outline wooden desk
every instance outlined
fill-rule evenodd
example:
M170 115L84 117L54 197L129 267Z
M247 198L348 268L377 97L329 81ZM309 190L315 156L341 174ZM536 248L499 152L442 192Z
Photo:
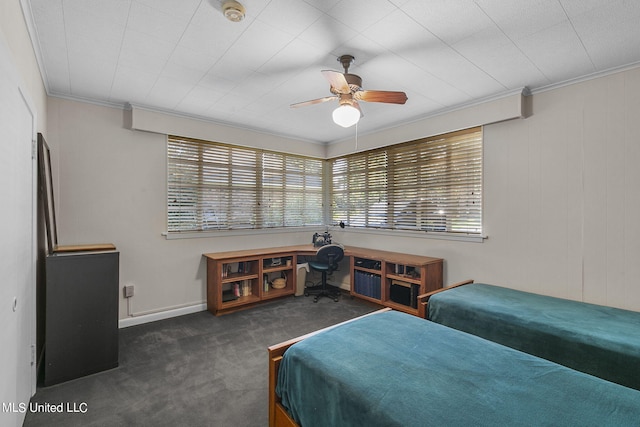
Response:
M295 294L297 273L296 268L298 256L314 255L318 249L308 244L302 245L210 253L202 254L207 260L207 309L216 315L227 313L250 307L263 301ZM345 246L345 256L350 257L350 294L356 297L411 314L425 316L417 302L417 296L443 287L443 259L373 249ZM280 289L275 289L267 283L278 277L285 277L285 286Z

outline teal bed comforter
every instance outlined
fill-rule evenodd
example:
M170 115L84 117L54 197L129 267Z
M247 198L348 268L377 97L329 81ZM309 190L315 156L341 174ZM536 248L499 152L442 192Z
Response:
M476 335L610 381L640 390L640 313L636 312L539 295L486 284L472 284L454 288L434 295L429 300L427 317L435 322Z
M640 391L621 386L463 332L399 312L387 312L369 316L310 337L290 347L281 362L276 391L291 416L303 427L326 426L508 426L569 426L638 425L640 418Z

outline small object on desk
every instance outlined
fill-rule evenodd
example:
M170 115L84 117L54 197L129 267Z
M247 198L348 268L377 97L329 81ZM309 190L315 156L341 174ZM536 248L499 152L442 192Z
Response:
M327 232L322 233L324 234L314 233L312 240L314 247L320 247L326 245L328 245L332 243L331 238L331 234Z

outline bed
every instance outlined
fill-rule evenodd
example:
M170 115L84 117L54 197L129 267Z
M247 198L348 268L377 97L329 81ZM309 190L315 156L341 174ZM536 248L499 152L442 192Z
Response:
M472 284L468 281L432 294L427 299L427 318L437 323L470 333L607 380L640 390L640 313L631 311L546 296L485 284Z
M270 347L269 392L270 426L387 426L550 425L635 425L640 418L640 392L433 322L396 311L383 310L313 334Z

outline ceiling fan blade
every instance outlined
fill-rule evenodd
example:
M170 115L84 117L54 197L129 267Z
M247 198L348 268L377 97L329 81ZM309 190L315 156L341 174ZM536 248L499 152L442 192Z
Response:
M351 92L351 90L346 79L342 73L336 71L330 70L322 70L321 72L336 92L331 91L334 93L347 94Z
M354 93L354 98L360 100L369 102L393 103L398 104L405 104L408 98L404 92L387 91L369 90L361 90Z
M326 97L312 100L293 104L290 105L290 108L295 108L307 106L321 103L337 99L339 97L335 96L328 96L330 97Z

